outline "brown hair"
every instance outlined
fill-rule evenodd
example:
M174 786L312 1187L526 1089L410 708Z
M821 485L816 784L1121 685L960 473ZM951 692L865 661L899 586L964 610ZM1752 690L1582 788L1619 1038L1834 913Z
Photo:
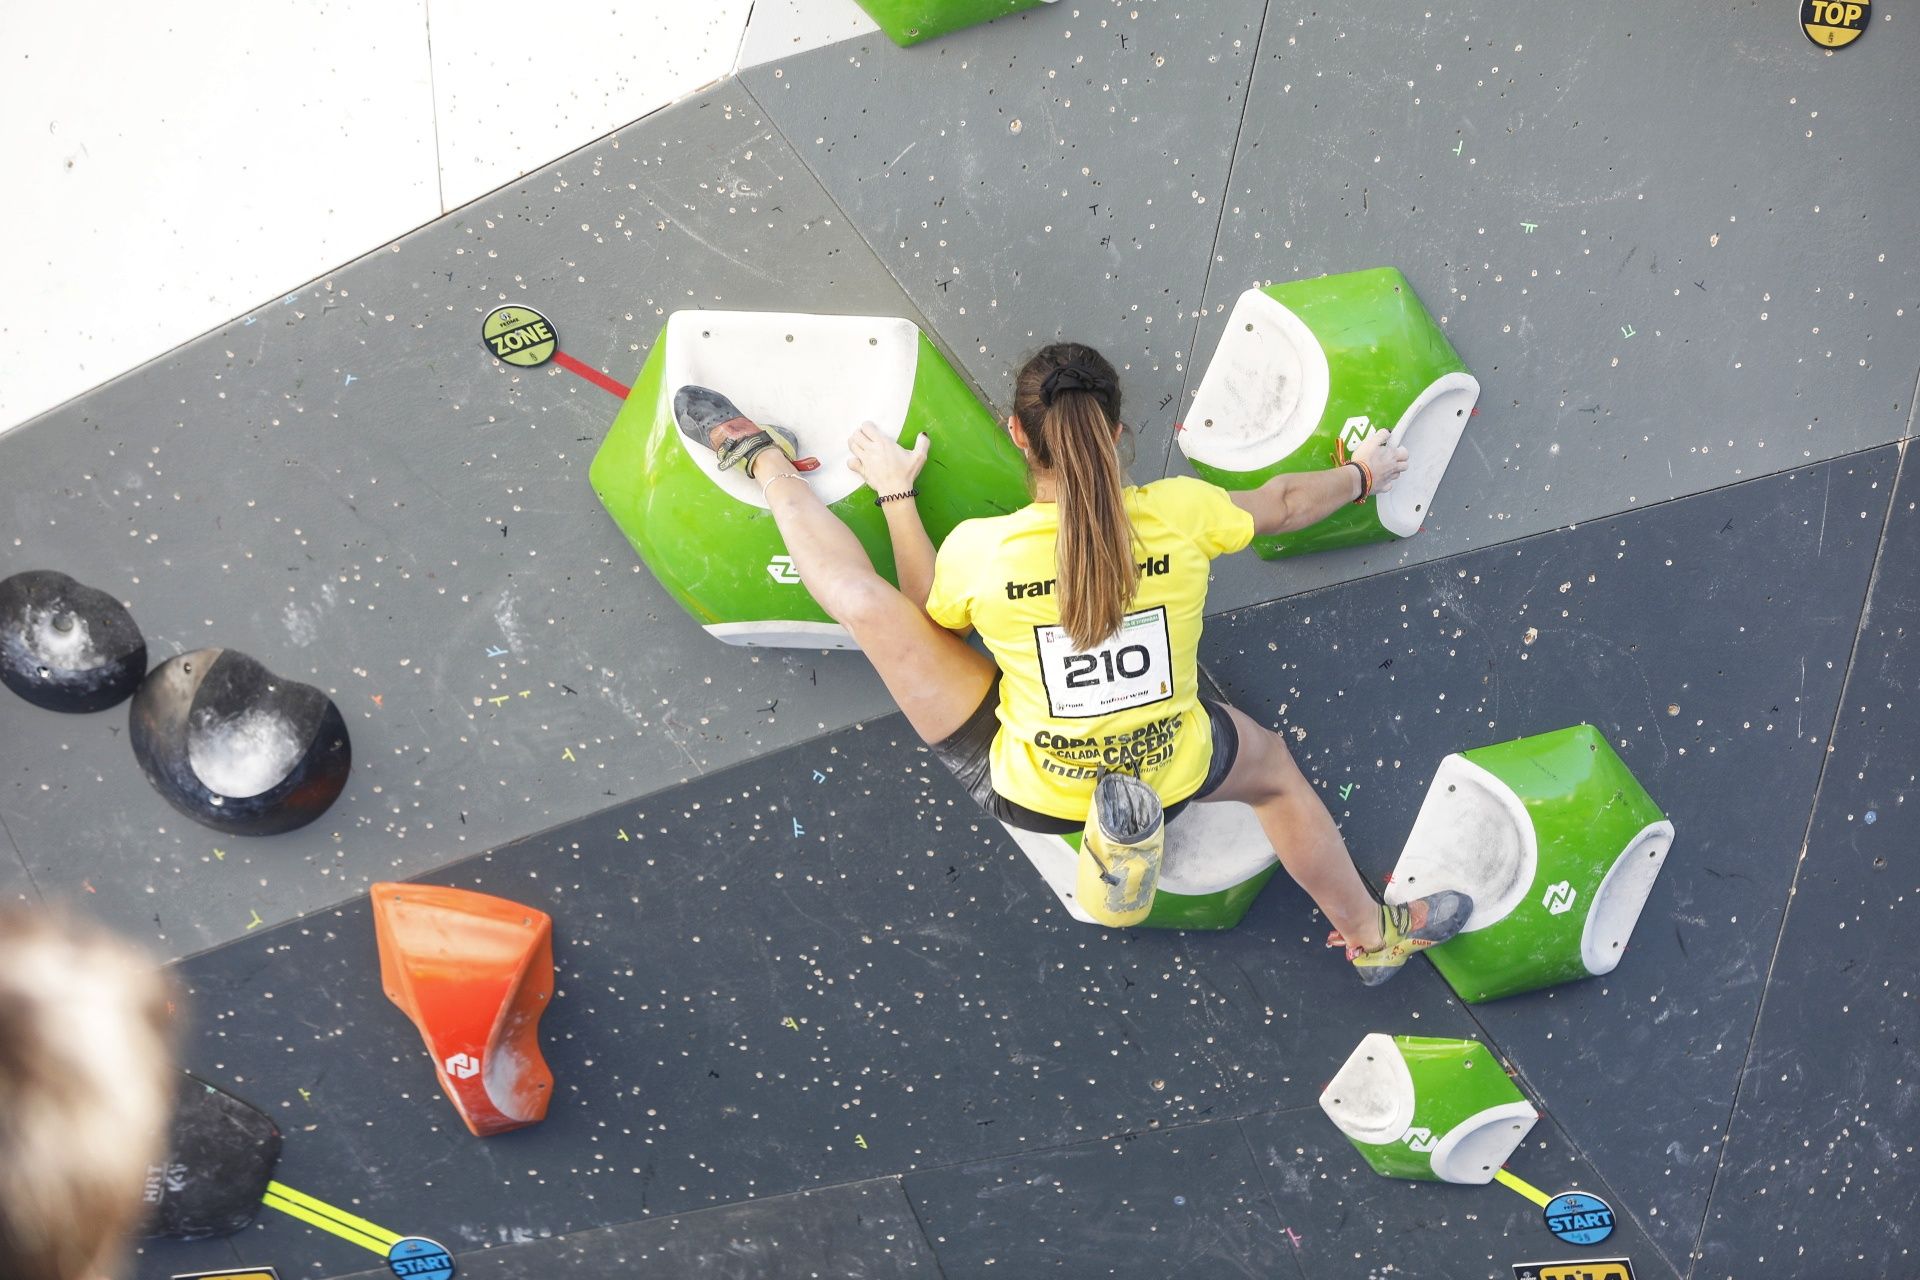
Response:
M143 1187L151 1160L161 1157L175 1079L170 1068L166 986L153 964L131 947L96 930L11 907L0 907L0 1275L10 1280L85 1280L108 1269L144 1210Z
M1115 443L1120 404L1118 377L1112 365L1092 347L1066 341L1045 347L1025 363L1016 377L1013 408L1028 438L1030 465L1050 473L1055 482L1059 530L1055 553L1061 623L1078 649L1088 649L1114 635L1137 591L1132 530L1124 504L1124 477Z

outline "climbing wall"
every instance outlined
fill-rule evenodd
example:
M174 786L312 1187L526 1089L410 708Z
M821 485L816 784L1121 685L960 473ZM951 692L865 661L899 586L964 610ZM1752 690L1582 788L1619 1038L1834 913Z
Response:
M615 1242L640 1258L648 1218L880 1181L905 1196L946 1276L1055 1259L1122 1259L1144 1276L1187 1256L1333 1277L1407 1264L1400 1224L1422 1223L1438 1256L1475 1267L1553 1254L1536 1210L1506 1190L1383 1183L1319 1114L1318 1091L1358 1037L1377 1028L1487 1039L1549 1117L1510 1163L1538 1183L1599 1191L1622 1215L1611 1246L1647 1274L1687 1274L1704 1217L1720 1249L1773 1230L1766 1200L1716 1187L1729 1153L1780 1146L1729 1121L1728 1106L1756 1066L1819 1051L1790 1028L1784 1048L1750 1043L1811 820L1819 859L1831 817L1812 800L1888 512L1914 509L1892 489L1899 457L1884 449L1214 619L1201 655L1239 705L1287 731L1370 876L1383 877L1442 754L1579 720L1598 722L1683 832L1620 969L1605 978L1468 1009L1423 964L1374 992L1353 985L1300 891L1276 886L1238 930L1216 935L1105 932L1076 923L894 716L840 732L435 872L429 880L513 897L553 914L560 985L542 1031L558 1094L543 1125L480 1144L437 1097L415 1033L372 981L373 927L363 900L184 963L199 1027L191 1056L293 1131L279 1176L291 1185L519 1276L570 1258L590 1275ZM317 1257L324 1275L358 1266L354 1245L272 1213L235 1241L153 1247L146 1275L222 1259ZM1899 967L1884 935L1854 928L1825 962ZM1898 1105L1897 1049L1857 1096L1860 1114ZM1867 1043L1898 1014L1860 980ZM1787 1108L1808 1139L1858 1123ZM1722 582L1712 611L1687 610L1705 581ZM1862 1212L1884 1212L1887 1192L1861 1191ZM800 1217L824 1231L833 1211L822 1203ZM1391 708L1382 727L1352 709Z
M225 644L330 694L354 733L354 778L320 823L268 840L217 838L166 808L133 767L123 710L66 718L0 697L0 896L78 906L181 960L185 1066L267 1111L286 1133L282 1183L382 1230L438 1239L470 1275L1370 1275L1511 1275L1515 1262L1576 1256L1512 1190L1386 1183L1319 1114L1318 1090L1363 1033L1481 1038L1546 1115L1510 1164L1538 1186L1604 1195L1621 1221L1604 1247L1646 1276L1899 1276L1917 1268L1907 1095L1915 1067L1905 806L1920 753L1902 698L1915 593L1915 483L1903 471L1920 356L1909 210L1920 189L1920 107L1906 87L1920 26L1885 2L1855 47L1816 49L1791 5L1310 9L1257 0L1054 4L905 51L841 12L818 40L803 2L769 6L746 70L0 438L0 573L55 568L128 601L154 656ZM858 655L719 647L656 586L593 499L585 469L668 312L688 308L815 310L912 318L1000 412L1021 355L1060 335L1093 341L1121 364L1137 481L1186 470L1174 438L1235 297L1253 284L1380 265L1401 267L1484 388L1423 531L1411 540L1276 562L1221 561L1201 657L1246 711L1285 732L1370 877L1383 880L1444 754L1586 721L1602 730L1680 830L1620 968L1604 978L1468 1008L1423 964L1374 992L1352 982L1303 894L1281 881L1227 934L1114 933L1078 925L912 738ZM417 1034L380 991L366 887L415 877L518 899L552 914L558 985L541 1030L557 1093L542 1125L481 1142L439 1097ZM332 1216L270 1210L232 1239L146 1244L131 1271L154 1279L244 1261L319 1279L384 1266ZM482 347L482 317L508 302L540 308L565 359L515 370Z
M1079 19L1055 9L1033 9L953 39L902 50L875 36L751 68L741 78L990 399L1006 402L1018 363L1036 347L1063 337L1090 343L1114 360L1137 438L1136 475L1158 475L1179 402L1237 133L1249 109L1247 90L1263 8L1259 0L1221 0L1185 12L1116 5L1088 7ZM1082 298L1070 309L1035 307L1039 298Z
M653 581L593 500L586 469L620 399L556 363L523 371L494 360L479 338L483 315L510 300L537 303L558 326L561 351L607 383L632 378L667 311L692 306L775 308L826 295L850 312L919 317L863 241L738 85L726 84L271 304L140 372L0 438L9 535L0 546L0 574L54 567L129 602L155 661L185 649L227 645L329 693L345 714L358 759L356 781L321 823L266 843L224 840L179 818L144 785L126 747L125 709L79 719L40 711L9 697L0 707L0 817L38 891L74 902L173 955L341 901L376 880L412 873L885 710L890 705L863 663L800 653L719 651Z
M1659 5L1613 6L1601 21L1579 8L1381 6L1303 16L1270 8L1254 95L1237 150L1195 350L1210 353L1235 295L1253 282L1316 275L1389 259L1402 266L1484 384L1480 406L1420 537L1394 547L1326 557L1299 572L1316 584L1631 509L1904 437L1912 415L1920 264L1902 245L1885 193L1920 189L1920 153L1885 146L1886 130L1920 129L1920 104L1856 96L1867 46L1823 56L1796 29L1791 5L1746 4L1677 14ZM1223 573L1220 600L1268 596L1250 560ZM1873 33L1896 37L1871 54L1917 38L1910 22Z

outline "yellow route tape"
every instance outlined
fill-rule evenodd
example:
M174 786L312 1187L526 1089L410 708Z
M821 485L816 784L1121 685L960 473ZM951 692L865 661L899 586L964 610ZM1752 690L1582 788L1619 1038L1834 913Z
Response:
M1550 1196L1505 1169L1501 1168L1495 1172L1495 1179L1541 1208L1545 1208L1551 1200Z
M405 1237L399 1234L274 1180L269 1183L263 1204L385 1257L393 1245Z
M384 1257L388 1255L388 1248L361 1233L302 1207L269 1194L263 1197L262 1204L266 1207L276 1209L310 1225L332 1234Z

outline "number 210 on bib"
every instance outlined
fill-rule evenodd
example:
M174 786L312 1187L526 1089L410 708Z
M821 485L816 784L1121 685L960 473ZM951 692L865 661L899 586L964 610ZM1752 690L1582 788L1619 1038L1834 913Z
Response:
M1086 651L1076 650L1064 629L1058 626L1035 627L1037 651L1052 716L1059 718L1091 718L1163 701L1172 695L1172 683L1169 636L1164 606L1127 615L1115 635L1102 644Z

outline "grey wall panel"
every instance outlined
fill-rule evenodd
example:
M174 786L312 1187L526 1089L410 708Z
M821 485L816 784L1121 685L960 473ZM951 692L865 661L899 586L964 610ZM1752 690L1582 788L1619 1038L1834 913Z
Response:
M467 1252L493 1241L555 1235L807 1189L1031 1152L1274 1108L1311 1106L1328 1076L1367 1032L1382 1027L1474 1036L1475 1024L1424 960L1379 990L1363 990L1300 889L1278 876L1239 928L1223 933L1105 930L1072 921L1032 867L894 716L781 751L430 873L427 878L537 906L553 915L557 987L538 1034L556 1083L549 1115L531 1128L477 1142L440 1097L417 1031L383 995L368 899L259 932L180 963L186 1065L293 1126L278 1174L288 1184L337 1204L380 1202L373 1220ZM355 1246L270 1214L245 1238L250 1255L317 1259L331 1276L366 1266Z
M1096 0L1035 10L904 51L873 35L751 69L742 78L987 394L1004 412L1018 362L1044 343L1063 337L1092 342L1122 368L1127 417L1140 431L1138 477L1157 475L1180 390L1263 9L1258 0L1218 0L1203 6Z
M555 366L518 372L494 361L477 336L484 312L508 300L540 306L558 325L563 351L630 381L668 310L683 307L795 308L918 315L739 86L729 84L644 121L0 439L0 572L56 567L130 602L156 661L183 649L225 644L332 693L354 735L356 773L343 799L313 828L266 840L224 839L177 816L146 786L125 743L125 708L82 718L56 716L0 695L0 811L43 887L180 954L354 894L374 879L406 875L889 707L858 655L758 654L712 642L659 589L593 498L586 468L619 401Z
M1907 805L1920 770L1920 738L1912 690L1920 625L1920 492L1910 463L1903 468L1802 859L1770 972L1760 1021L1750 1044L1726 1144L1712 1154L1720 1164L1702 1235L1702 1275L1757 1274L1769 1267L1800 1268L1827 1278L1913 1275L1920 1266L1920 1179L1914 1173L1915 1072L1920 1066L1920 1014L1915 1003L1920 964L1911 942L1920 882L1914 856L1920 825Z
M1376 1175L1349 1142L1317 1109L1251 1117L1240 1121L1302 1274L1310 1280L1351 1280L1355 1277L1480 1277L1507 1280L1514 1262L1569 1259L1578 1256L1630 1256L1641 1280L1671 1280L1676 1275L1636 1223L1621 1215L1614 1233L1603 1245L1589 1249L1568 1247L1547 1232L1539 1208L1501 1185L1464 1186L1391 1179ZM1549 1195L1576 1189L1598 1194L1620 1207L1613 1191L1550 1115L1536 1124L1505 1166Z
M1825 54L1804 38L1790 4L1513 6L1476 1L1462 5L1271 6L1182 408L1212 355L1234 297L1254 284L1389 264L1403 268L1485 388L1422 535L1391 547L1314 556L1277 572L1239 563L1221 574L1220 601L1248 602L1604 515L1900 438L1908 429L1920 352L1920 261L1911 250L1910 207L1920 174L1920 102L1907 83L1920 52L1920 24L1886 20L1853 47Z
M546 1280L557 1275L645 1280L805 1280L916 1280L940 1275L937 1262L918 1225L898 1179L876 1179L668 1217L658 1217L570 1235L465 1252L457 1256L458 1274L472 1280ZM391 1280L392 1271L384 1267L355 1274L354 1280Z
M1789 893L1885 516L1898 453L1886 447L1514 543L1210 621L1202 657L1252 716L1280 726L1338 820L1360 866L1380 885L1396 863L1437 765L1447 753L1589 722L1602 730L1678 831L1619 967L1608 975L1470 1007L1474 1019L1619 1195L1618 1202L1676 1262L1692 1248Z
M1027 1153L913 1174L905 1187L947 1280L995 1280L1001 1276L1157 1280L1173 1276L1297 1277L1286 1221L1276 1217L1240 1122L1218 1118L1166 1132L1127 1134L1116 1140Z
M31 905L38 902L38 897L17 846L5 828L4 820L0 820L0 905L20 904Z

